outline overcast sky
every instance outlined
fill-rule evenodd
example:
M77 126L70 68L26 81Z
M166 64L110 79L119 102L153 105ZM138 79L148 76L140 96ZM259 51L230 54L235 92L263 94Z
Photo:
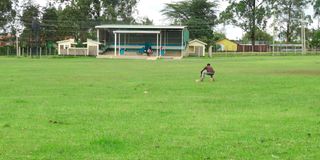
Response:
M153 22L157 25L167 25L168 21L166 20L165 16L162 15L160 11L164 8L165 4L165 3L169 3L181 1L182 0L139 0L139 2L137 6L137 12L135 17L137 18L148 17L153 20ZM218 29L216 30L223 31L226 33L227 38L232 39L239 39L243 36L243 32L240 28L232 26L226 26L224 30L222 26L220 26L216 28ZM219 11L223 11L227 6L228 2L223 1L222 3L220 0L219 7ZM47 0L34 0L42 6L46 6ZM311 14L313 10L309 9L308 8L307 13L307 14Z

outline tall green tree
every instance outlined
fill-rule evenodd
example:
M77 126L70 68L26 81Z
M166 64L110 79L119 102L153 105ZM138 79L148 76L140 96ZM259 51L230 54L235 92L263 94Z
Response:
M188 26L190 33L190 38L194 39L195 38L201 39L201 40L205 41L210 44L213 43L213 27L217 24L217 20L216 11L217 5L216 1L202 0L184 0L184 1L173 3L167 3L165 9L161 12L176 23Z
M5 30L7 29L6 26L9 22L11 22L13 18L14 18L16 13L14 9L13 11L13 2L17 0L1 0L0 3L0 30Z
M305 13L305 8L309 5L311 1L309 0L289 0L291 1L285 0L273 0L273 5L275 12L274 12L279 25L278 27L282 30L283 30L280 34L280 35L284 35L284 37L287 43L291 42L295 39L298 38L293 35L297 35L296 31L300 32L302 30L298 31L299 26L300 28L303 20L304 21L310 23L311 21L311 15L303 16Z
M52 5L54 4L50 4L45 8L44 8L42 16L41 25L42 31L41 29L43 39L47 42L54 42L60 39L58 37L57 35L58 31L58 13L57 9Z
M71 36L78 40L83 41L85 41L88 37L90 31L92 31L95 25L99 24L98 22L100 18L100 0L62 0L58 0L60 5L63 6L58 8L57 13L58 17L57 18L58 22L57 23L58 31L57 35L58 39L63 39Z
M30 1L28 2L26 2L23 7L23 13L21 18L22 24L23 24L25 28L30 29L32 28L32 21L35 20L39 20L40 14L39 6L35 4L34 4Z
M81 12L76 7L72 6L66 6L62 11L62 9L57 12L59 13L58 20L58 33L59 39L63 39L66 37L67 37L71 36L77 39L82 39L83 41L86 37L84 35L84 33L88 32L89 29L82 30L82 29L81 25L87 22L87 19L85 19L81 16Z
M311 39L310 44L311 47L320 48L320 30L318 30L314 32Z
M138 1L136 0L55 0L60 3L61 3L65 6L73 6L80 10L83 15L87 16L88 19L92 19L97 21L113 23L133 23L135 19L133 18L133 14Z
M136 23L133 17L137 0L56 0L56 2L60 3L62 7L58 11L58 19L59 29L61 37L68 36L73 36L77 39L85 40L87 37L95 38L91 36L95 36L94 29L95 26L102 23L120 23L125 24Z
M132 15L134 13L136 4L137 4L137 0L119 0L117 6L116 5L115 10L119 17L121 22L129 24L130 23L135 23L135 20ZM105 4L107 4L106 2Z
M320 0L315 0L311 1L313 2L314 16L316 17L320 16Z
M313 0L313 4L314 14L314 18L318 18L318 30L320 26L319 27L320 23L319 20L320 22L320 0Z
M22 7L23 7L23 12L21 18L22 25L24 26L23 33L22 31L21 39L26 45L31 46L33 39L34 39L32 33L33 35L33 28L32 26L33 22L38 22L39 20L40 13L39 6L35 4L31 3L33 2L29 0L30 1L25 2Z
M265 42L270 43L273 41L273 36L268 33L262 30L258 29L257 29L255 34L255 38L257 41L261 41ZM248 42L251 40L251 33L245 33L245 34L242 38L243 41Z
M266 27L268 18L270 17L270 9L269 4L267 0L229 0L230 5L220 14L220 20L223 22L227 24L232 24L239 27L246 32L250 34L250 39L253 46L255 45L256 37L256 32L260 30L264 30Z

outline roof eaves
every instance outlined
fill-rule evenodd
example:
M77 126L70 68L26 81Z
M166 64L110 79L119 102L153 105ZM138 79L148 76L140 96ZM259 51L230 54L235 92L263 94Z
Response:
M191 41L188 43L197 42L201 44L206 45L208 44L204 42L197 39L195 39Z
M183 29L187 27L185 26L173 26L157 25L101 25L94 27L97 29L117 29L121 28L122 29Z

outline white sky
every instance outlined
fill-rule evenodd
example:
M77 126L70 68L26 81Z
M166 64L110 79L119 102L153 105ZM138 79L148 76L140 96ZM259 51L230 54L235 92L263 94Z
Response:
M165 3L169 3L181 1L182 0L139 0L139 2L137 6L137 9L136 18L148 17L148 18L153 20L154 24L159 25L165 25L169 23L165 16L162 15L160 11L164 8L165 4ZM233 26L226 26L224 29L222 26L218 26L217 29L218 31L225 32L227 38L236 40L241 38L242 37L244 33L240 28ZM228 2L220 0L219 7L219 12L224 10L227 6ZM47 0L36 0L34 1L38 3L42 6L46 6ZM306 14L312 14L312 9L308 9Z

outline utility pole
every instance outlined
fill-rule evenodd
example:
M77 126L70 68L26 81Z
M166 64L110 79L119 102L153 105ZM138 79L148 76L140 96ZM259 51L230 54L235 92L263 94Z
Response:
M272 25L273 31L273 36L272 34L273 38L273 40L272 44L273 42L272 51L272 55L275 56L275 45L277 30L276 25L277 27L278 20L278 16L276 12L277 12L277 11L273 5L272 4L272 9L273 21Z
M301 25L302 23L301 31L301 35L302 49L302 54L306 54L306 41L305 26L305 18L304 20L305 16L303 11L302 10L302 14Z
M273 25L273 40L272 53L273 57L275 54L275 46L276 32L276 20L277 22L276 17L274 17L274 21L272 25Z
M20 52L19 48L19 45L18 34L16 34L16 55L19 56L20 56L19 50Z
M318 31L320 27L320 17L318 15Z

